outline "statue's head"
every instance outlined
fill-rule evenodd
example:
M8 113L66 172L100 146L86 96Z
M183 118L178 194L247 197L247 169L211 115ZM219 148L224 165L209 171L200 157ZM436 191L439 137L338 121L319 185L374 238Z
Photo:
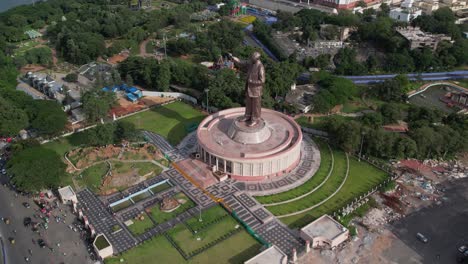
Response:
M256 62L260 59L261 55L259 52L254 52L250 57L251 62L254 63Z

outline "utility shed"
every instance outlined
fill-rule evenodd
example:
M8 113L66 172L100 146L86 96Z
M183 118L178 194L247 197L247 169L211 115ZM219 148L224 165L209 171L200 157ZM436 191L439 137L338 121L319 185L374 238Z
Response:
M301 229L300 234L301 238L307 241L310 241L313 248L317 248L328 247L332 249L339 245L349 238L349 230L343 226L338 222L328 215L324 215L317 219Z
M287 264L287 255L281 251L278 247L273 245L245 262L243 263L246 264Z

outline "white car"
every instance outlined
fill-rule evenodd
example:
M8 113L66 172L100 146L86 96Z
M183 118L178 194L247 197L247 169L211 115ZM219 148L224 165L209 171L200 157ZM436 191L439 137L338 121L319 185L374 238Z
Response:
M467 245L463 245L459 247L458 250L460 253L463 253L468 250L468 246Z

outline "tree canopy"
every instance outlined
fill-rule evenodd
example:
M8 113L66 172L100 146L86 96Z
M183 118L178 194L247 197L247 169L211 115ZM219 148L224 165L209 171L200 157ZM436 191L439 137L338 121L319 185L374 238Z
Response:
M37 146L35 147L27 148L18 152L8 161L7 166L12 176L12 182L16 185L18 189L29 192L42 190L48 188L53 188L58 187L65 174L66 165L62 161L59 155L52 150Z

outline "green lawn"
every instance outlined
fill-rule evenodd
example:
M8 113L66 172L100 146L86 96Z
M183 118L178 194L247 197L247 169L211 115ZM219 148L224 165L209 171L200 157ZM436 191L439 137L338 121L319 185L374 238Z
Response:
M158 204L152 207L151 210L150 214L153 219L154 220L158 223L162 223L167 221L177 216L178 215L196 205L195 204L190 198L189 198L184 194L182 192L177 194L173 197L176 199L183 199L187 201L185 203L180 205L177 209L171 212L164 212L160 210L160 205Z
M201 215L202 219L202 222L200 222L198 217L190 218L190 219L186 221L186 224L190 226L193 230L198 230L214 222L215 221L228 215L227 211L220 206L217 205L210 208L206 210L202 211Z
M132 219L133 223L132 225L128 226L128 228L134 236L135 235L139 235L143 233L152 227L153 227L153 223L146 213L143 213L144 216L144 220L142 220Z
M147 130L161 135L167 139L171 144L175 145L181 141L187 134L186 126L191 124L198 123L204 118L204 114L191 106L182 102L175 102L161 107L157 107L141 113L125 118L124 120L134 123L138 129Z
M63 157L65 153L73 149L81 146L85 144L86 143L86 139L83 132L79 132L81 133L76 133L67 137L61 138L47 143L42 145L43 147L54 150L57 153L62 157Z
M129 200L126 201L112 207L112 210L115 212L117 212L130 206L134 204Z
M108 170L108 164L105 162L103 162L90 167L86 169L79 174L75 177L77 183L82 187L88 187L91 191L96 192L98 192L100 185L101 187L102 178Z
M169 183L165 182L167 183L164 183L150 189L154 194L159 193L157 192L161 192L172 187Z
M162 168L150 162L137 162L133 163L123 162L112 162L113 170L113 172L120 174L121 173L127 173L135 169L138 170L138 174L141 176L145 175L153 171L155 176L162 172Z
M350 158L350 169L349 176L342 189L332 198L322 205L308 212L302 214L280 219L285 223L294 228L301 227L309 223L324 214L331 214L335 211L349 204L352 200L366 192L387 178L389 176L385 172L378 169L364 161L359 162L354 158Z
M288 191L277 194L265 196L261 196L255 197L261 204L266 204L284 201L297 197L306 193L313 189L322 183L325 179L329 172L331 168L331 153L325 141L318 139L313 139L317 144L319 148L321 157L321 161L320 166L317 172L307 181L303 184L298 187Z
M299 211L305 209L314 205L324 200L335 192L343 181L346 171L346 159L345 154L341 151L334 151L333 155L335 158L335 165L329 179L319 189L312 193L298 200L289 203L273 206L268 206L267 209L275 215L282 215Z
M171 237L184 252L185 254L189 255L194 251L205 246L223 236L228 233L236 230L235 227L242 228L232 217L228 217L219 222L212 225L200 232L193 234L185 225L181 224L177 225L172 229L168 231L169 236Z
M346 113L353 113L368 109L369 109L362 101L360 98L357 98L344 104L341 110L341 112Z
M246 231L242 231L227 239L204 252L187 261L179 253L164 236L158 236L126 252L119 256L106 259L105 264L114 264L123 263L125 264L158 263L182 264L189 263L224 264L230 264L243 263L255 255L258 254L261 246Z
M105 264L111 264L124 263L128 264L157 263L186 263L184 259L174 247L170 243L165 237L161 235L145 242L134 248L130 250L125 252L120 256L110 258L105 260ZM119 261L123 258L123 262Z

